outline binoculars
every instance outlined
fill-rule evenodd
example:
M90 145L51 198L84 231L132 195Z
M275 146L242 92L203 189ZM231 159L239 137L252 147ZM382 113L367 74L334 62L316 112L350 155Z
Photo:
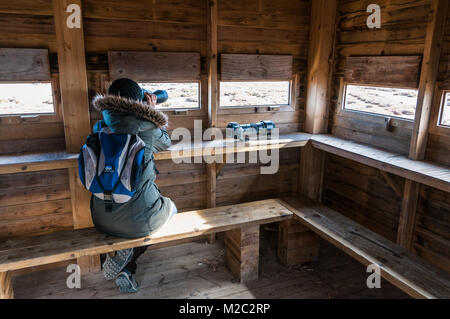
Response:
M241 124L235 122L231 122L227 125L226 130L226 136L229 138L236 138L240 140L246 140L250 139L250 137L258 135L261 130L266 130L267 135L270 135L272 129L276 127L273 121L262 121L258 123Z
M147 93L155 95L157 97L157 101L156 104L160 104L166 102L168 99L168 95L167 91L163 90L159 90L153 91L154 92L144 89L142 89L144 96L144 93Z

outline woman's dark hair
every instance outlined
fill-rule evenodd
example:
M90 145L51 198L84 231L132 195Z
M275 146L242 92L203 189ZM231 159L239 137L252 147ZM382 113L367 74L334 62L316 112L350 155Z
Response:
M108 90L108 94L118 96L132 100L142 101L144 97L143 91L142 90L138 83L130 79L126 78L122 78L114 81L110 86Z

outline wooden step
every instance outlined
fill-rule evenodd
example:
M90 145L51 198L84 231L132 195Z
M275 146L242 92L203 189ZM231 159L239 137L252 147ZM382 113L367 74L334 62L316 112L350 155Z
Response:
M398 245L360 225L352 220L333 210L304 198L285 198L282 203L294 214L294 218L301 222L310 229L354 258L365 265L375 264L380 267L382 277L413 297L418 298L450 298L450 275L444 271L426 262L419 257L407 251Z
M266 200L188 212L176 214L167 226L150 236L134 239L127 239L108 236L98 232L93 228L61 232L33 237L13 239L0 243L0 273L24 268L68 260L85 256L101 254L128 248L167 242L200 235L274 222L280 221L292 217L292 213L276 199Z

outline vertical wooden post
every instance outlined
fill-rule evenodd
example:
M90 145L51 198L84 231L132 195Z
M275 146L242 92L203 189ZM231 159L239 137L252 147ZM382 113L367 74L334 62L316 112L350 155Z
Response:
M312 0L309 50L308 61L305 132L314 134L327 133L329 96L332 76L337 7L337 0ZM279 228L278 255L281 262L287 265L310 261L318 255L319 240L316 234L306 229L296 221L285 221L280 223ZM298 190L300 194L308 196L311 200L320 201L322 184L324 160L325 156L323 152L308 145L301 149L299 181Z
M445 30L446 20L448 8L448 0L431 0L430 17L427 28L420 78L415 120L410 147L409 157L414 160L423 160L425 157L428 135L428 130L434 94ZM412 250L413 234L416 217L416 210L419 197L420 184L406 179L405 184L401 211L397 236L397 243L409 250Z
M319 238L305 226L297 221L292 219L281 222L280 221L279 234L278 256L281 263L287 266L291 266L302 263L311 261L318 255L319 249Z
M55 26L57 45L60 85L64 124L66 147L67 152L78 152L90 131L90 125L89 110L87 77L81 7L81 0L53 0ZM77 169L71 168L69 172L74 229L84 228L93 226L91 218L89 201L90 195L82 186L78 179ZM99 256L78 258L78 262L83 272L95 270L100 268L100 261ZM67 12L67 8L70 4L75 11ZM68 19L73 22L79 21L81 23L68 24Z
M336 27L337 0L312 0L311 16L310 35L308 62L306 108L305 131L312 134L327 133L328 108L330 87L332 75L335 33Z
M0 299L13 299L14 297L12 283L11 276L10 272L0 272Z
M231 272L237 277L239 277L241 282L247 282L253 280L258 279L259 275L259 225L255 225L232 230L226 232L225 242L226 250L226 258L227 264Z
M208 4L207 38L208 46L207 66L208 74L208 115L209 127L217 127L217 118L218 96L218 76L217 72L218 64L217 30L217 0L206 0Z
M218 60L217 37L217 0L206 0L207 2L208 17L207 24L207 40L208 44L207 57L208 83L208 125L211 129L217 127L218 88L218 83L217 66ZM207 164L207 207L210 208L216 207L216 163ZM215 241L216 234L211 234L209 237L209 242L212 243Z

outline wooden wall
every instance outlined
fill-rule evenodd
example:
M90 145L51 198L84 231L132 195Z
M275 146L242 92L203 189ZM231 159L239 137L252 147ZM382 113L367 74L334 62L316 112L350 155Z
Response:
M337 113L341 107L339 96L341 79L344 75L346 57L353 56L423 55L427 21L430 10L429 0L391 1L383 0L376 2L381 8L381 29L368 29L366 22L368 15L366 11L368 3L366 1L342 0L339 2L335 54L335 59L332 102L331 100L329 127L332 133L338 136L361 142L402 153L406 155L408 154L413 124L407 121L394 121L394 132L390 132L385 129L384 117L359 115L353 112Z
M169 114L169 130L179 127L193 128L195 120L203 120L203 128L207 128L207 75L206 66L207 44L207 13L206 0L148 0L143 1L127 0L83 0L82 5L84 34L89 92L90 98L104 91L108 75L107 50L165 51L174 52L197 52L201 53L202 73L202 110L182 115ZM278 1L275 8L273 2L265 0L246 0L240 1L218 0L218 53L288 54L293 56L296 81L296 106L294 110L274 112L250 112L243 114L237 110L218 116L218 126L224 128L230 121L247 122L271 119L285 132L300 131L304 125L305 71L307 63L310 11L310 0L286 0ZM0 238L55 231L65 227L72 227L69 189L66 170L0 176ZM15 1L0 1L0 47L47 48L49 52L52 75L58 76L58 64L52 0L19 0ZM217 205L268 198L294 191L297 187L299 151L285 150L280 153L282 165L278 174L272 176L259 174L259 164L227 164L217 178ZM65 150L63 120L41 116L39 122L28 122L17 119L0 118L0 154L30 151L42 151ZM156 182L164 195L172 198L181 211L206 207L206 164L174 164L170 161L160 161L155 164L160 172ZM100 114L91 108L91 123L101 118Z
M378 30L369 30L366 25L366 11L367 3L363 1L351 1L341 0L339 5L333 85L333 94L331 100L329 130L337 136L408 155L411 136L413 126L411 122L395 120L394 132L388 132L384 126L384 118L373 116L362 116L339 112L339 93L341 81L345 71L345 58L349 56L422 55L429 12L429 1L378 1L382 11L382 28ZM326 160L323 189L323 202L372 230L391 240L396 242L399 216L401 209L405 179L391 175L361 164L335 156L329 155ZM421 185L414 236L414 252L431 262L448 271L450 263L449 241L450 225L448 218L450 211L447 193ZM448 131L437 132L431 128L436 124L430 123L430 131L426 159L441 164L450 165L450 135ZM450 51L450 10L446 30L445 43L442 53L438 81L444 81L450 78L450 68L447 68ZM439 107L439 103L433 103L433 108Z
M0 175L0 239L18 236L29 236L73 227L68 176L67 170L54 170L56 171L37 172L22 174ZM33 48L44 48L49 50L51 64L56 66L56 39L53 18L53 9L51 1L0 1L0 47ZM8 154L24 152L42 152L60 150L65 149L63 120L60 116L42 116L38 119L25 119L4 117L0 118L0 154ZM55 87L57 97L55 108L60 110L60 100L58 96L58 86ZM58 70L51 67L52 76L57 76Z

